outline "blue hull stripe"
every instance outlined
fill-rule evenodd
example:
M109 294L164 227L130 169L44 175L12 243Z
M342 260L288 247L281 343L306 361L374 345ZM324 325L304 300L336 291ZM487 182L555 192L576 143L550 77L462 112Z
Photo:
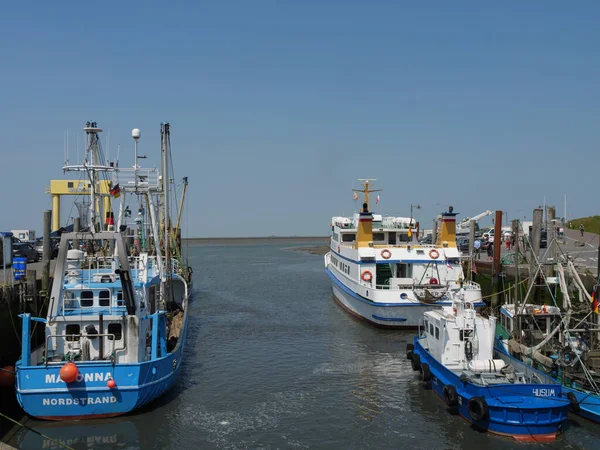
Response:
M367 304L378 307L420 307L443 306L451 306L453 302L437 302L432 304L414 303L392 303L374 302L363 297L353 291L346 286L340 281L337 278L327 267L325 270L327 274L336 285L346 293L356 299ZM480 307L485 305L485 302L476 302L472 304L476 307Z
M376 320L393 322L394 321L400 322L404 322L408 320L405 318L394 318L382 317L374 315L372 315L372 318L376 319Z
M392 263L406 263L421 264L434 263L446 265L447 263L458 266L461 264L453 264L453 262L459 260L459 257L454 257L446 260L444 259L438 259L434 260L428 259L419 260L415 259L393 260L389 259L387 260L383 259L377 260L375 262ZM338 257L352 263L360 265L365 264L374 264L373 260L367 261L359 261L348 258L342 255L334 250L330 248L330 252L334 254Z

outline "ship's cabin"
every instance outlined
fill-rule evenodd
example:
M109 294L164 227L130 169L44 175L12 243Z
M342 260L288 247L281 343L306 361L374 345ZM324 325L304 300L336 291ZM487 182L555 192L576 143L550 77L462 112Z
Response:
M501 307L499 320L500 336L505 339L516 335L519 322L520 322L521 335L523 344L531 347L536 345L543 341L561 321L560 308L553 306L528 304L515 315L515 304L506 304Z

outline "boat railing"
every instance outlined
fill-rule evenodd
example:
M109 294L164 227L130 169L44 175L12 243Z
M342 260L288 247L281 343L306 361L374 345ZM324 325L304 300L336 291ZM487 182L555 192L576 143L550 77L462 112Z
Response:
M45 342L45 350L44 354L46 355L45 365L60 365L65 363L65 361L50 361L48 346L50 338L64 338L65 342L67 342L67 338L71 338L73 343L78 341L79 345L78 349L81 351L80 340L83 336L91 340L92 339L98 337L112 337L109 341L112 345L111 355L114 355L115 351L115 333L106 333L100 334L101 333L92 335L74 334L52 334L46 335ZM89 362L113 364L115 360L112 357L108 359L97 359L91 360ZM54 354L57 350L49 350ZM74 346L76 350L78 346ZM85 362L86 360L81 361Z
M375 289L398 290L408 290L428 288L429 289L436 288L440 289L445 288L451 290L459 289L461 284L453 280L446 283L433 284L425 283L405 283L383 284L377 284ZM464 281L462 287L466 290L480 290L481 288L479 284L471 281Z

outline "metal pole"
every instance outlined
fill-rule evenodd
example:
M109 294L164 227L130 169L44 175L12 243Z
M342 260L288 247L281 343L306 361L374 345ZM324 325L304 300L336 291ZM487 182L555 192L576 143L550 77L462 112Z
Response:
M42 270L42 288L47 294L49 289L50 267L50 262L52 254L51 249L51 244L50 240L52 217L52 212L53 211L49 210L44 211L43 222L44 226L43 231L43 247Z
M540 207L533 210L533 220L532 231L530 235L530 246L532 254L530 261L530 287L535 281L535 274L537 270L536 263L537 258L540 250L541 228L543 217L543 211Z
M472 271L474 255L474 248L475 226L475 222L474 220L470 220L469 225L469 269L468 267L469 273L469 280L472 280Z
M76 233L80 231L81 225L81 221L80 217L76 217L74 218L73 227L73 231ZM80 246L79 240L80 239L76 238L74 239L73 240L73 248L77 250L79 250L79 244Z
M519 220L514 220L512 227L515 238L514 252L515 270L514 300L515 312L514 317L515 321L518 340L520 340L521 334L520 332L521 324L519 317L517 316L519 309L519 285L520 281L519 270L519 231L520 225Z

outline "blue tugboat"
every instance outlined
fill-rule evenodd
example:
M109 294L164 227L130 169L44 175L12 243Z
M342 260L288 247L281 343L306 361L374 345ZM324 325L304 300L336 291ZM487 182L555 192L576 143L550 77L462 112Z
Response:
M181 369L183 350L186 341L188 306L188 271L183 268L179 257L177 229L169 220L170 165L170 135L168 122L161 125L163 168L161 177L156 169L142 170L137 164L137 141L140 136L138 129L132 130L136 144L136 163L133 169L118 169L118 165L106 163L101 151L98 135L100 131L95 122L88 122L84 130L87 134L87 149L83 165L63 167L67 171L79 171L82 175L84 191L90 195L88 232L62 233L47 315L44 319L22 314L22 355L16 366L16 389L19 403L28 414L41 419L56 420L83 419L116 416L133 410L155 399L172 387ZM32 350L30 344L32 321L45 328L44 344ZM137 200L140 205L138 218L129 222L126 206ZM110 199L121 198L116 231ZM162 223L157 222L161 204Z
M411 360L413 370L420 371L421 379L452 408L478 428L497 434L513 437L522 441L552 441L563 429L569 410L578 406L575 396L571 393L564 392L561 386L556 384L545 384L529 372L521 372L513 366L500 359L494 359L494 338L496 322L495 317L483 318L476 313L471 303L465 301L460 291L453 300L453 307L425 312L419 334L407 348L407 358Z

